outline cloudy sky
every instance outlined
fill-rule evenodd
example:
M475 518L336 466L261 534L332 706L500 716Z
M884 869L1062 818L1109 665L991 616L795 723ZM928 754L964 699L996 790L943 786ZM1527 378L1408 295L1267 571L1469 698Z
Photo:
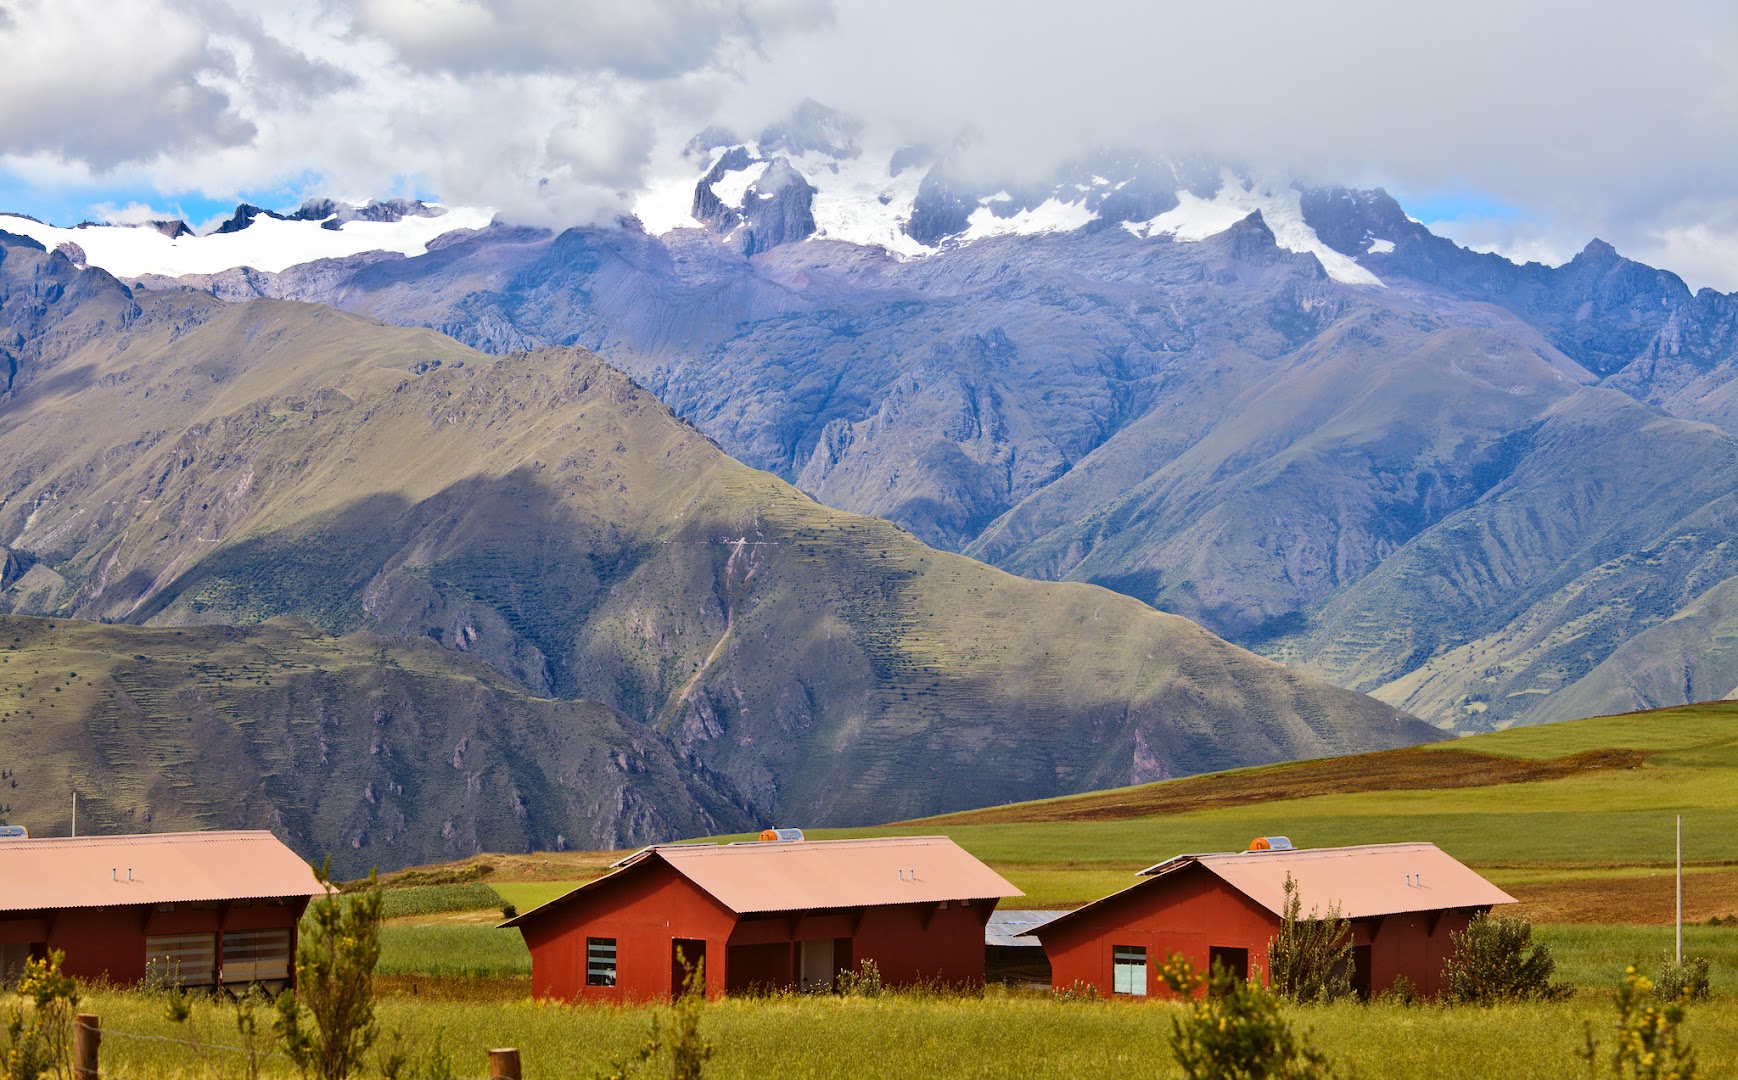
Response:
M283 207L317 194L356 198L407 194L495 208L514 220L569 225L614 218L661 167L669 148L712 122L751 132L810 97L859 116L885 141L945 143L969 128L982 167L1035 176L1060 158L1096 144L1213 157L1316 181L1387 186L1418 217L1470 245L1559 262L1599 235L1630 256L1677 271L1692 284L1738 291L1738 6L1727 0L1686 0L1642 7L1605 0L1394 4L1391 0L1097 0L978 3L894 0L0 0L0 208L56 221L177 215L201 224L242 199Z

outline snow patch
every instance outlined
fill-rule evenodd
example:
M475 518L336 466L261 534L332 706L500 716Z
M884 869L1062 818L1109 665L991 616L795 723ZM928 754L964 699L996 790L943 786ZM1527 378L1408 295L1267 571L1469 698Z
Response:
M839 160L815 151L792 160L816 190L810 207L816 226L816 237L886 250L901 257L917 257L934 251L904 232L913 211L918 190L927 170L907 167L895 178L881 163L891 160L891 150L867 149L854 159Z
M349 221L337 230L323 228L319 221L284 221L261 215L240 232L187 236L172 240L149 225L92 225L75 228L59 228L12 215L0 214L0 229L32 238L51 250L69 240L84 250L88 263L117 276L211 274L238 267L250 267L265 272L277 272L302 263L381 250L414 257L426 253L429 242L449 232L487 227L494 215L492 209L450 208L437 217L407 216L396 222Z
M1390 240L1371 237L1367 249L1368 254L1388 254L1393 252L1396 246L1394 242Z
M766 170L771 163L767 159L751 163L746 169L729 171L711 185L712 191L726 207L741 209L744 202L747 190Z
M961 238L964 243L995 236L1016 235L1034 235L1046 233L1069 232L1079 229L1096 219L1097 214L1087 208L1084 202L1065 203L1052 196L1036 208L1022 210L1009 217L998 217L985 206L973 211L968 220L968 228Z
M1288 183L1251 181L1246 184L1228 170L1222 173L1220 188L1211 199L1203 199L1185 190L1177 192L1178 206L1144 223L1124 223L1124 228L1136 236L1150 238L1164 235L1181 242L1196 242L1224 231L1258 210L1282 249L1313 255L1332 279L1345 283L1380 286L1384 283L1350 257L1325 245L1303 218L1300 193Z

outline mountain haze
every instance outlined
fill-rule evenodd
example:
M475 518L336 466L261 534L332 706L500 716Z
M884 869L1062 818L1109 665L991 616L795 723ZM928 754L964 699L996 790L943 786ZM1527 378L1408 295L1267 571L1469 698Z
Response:
M1031 582L925 546L893 524L824 508L773 476L739 465L621 373L579 348L487 356L430 331L392 328L321 306L274 300L226 303L189 288L132 289L25 240L0 243L0 309L16 374L0 415L0 534L7 552L0 592L11 612L163 627L248 626L291 615L330 635L373 635L429 665L443 655L496 672L500 724L517 715L509 696L553 702L531 710L543 725L589 724L602 754L635 739L701 777L701 787L657 822L626 807L525 826L526 844L615 830L622 843L731 818L844 825L1259 762L1411 743L1435 733L1402 713L1253 656L1179 618L1094 586ZM420 822L393 834L390 862L409 861L445 851ZM374 826L355 859L377 858L384 830ZM575 765L557 785L588 791L591 778ZM318 841L355 841L323 817Z
M1093 582L1197 621L1217 634L1450 727L1472 729L1738 693L1698 659L1723 649L1704 617L1653 633L1728 579L1726 502L1738 405L1738 297L1689 290L1673 275L1629 261L1597 240L1564 266L1519 265L1436 238L1384 193L1262 184L1224 170L1105 155L1037 186L971 184L932 156L876 164L848 140L773 133L699 154L690 227L535 231L502 227L446 238L418 259L370 254L261 274L239 269L191 281L225 297L276 295L323 301L400 324L432 326L489 352L556 344L595 348L743 462L774 472L830 506L891 519L923 540L1034 578ZM1627 663L1663 673L1627 697L1599 670L1621 652Z

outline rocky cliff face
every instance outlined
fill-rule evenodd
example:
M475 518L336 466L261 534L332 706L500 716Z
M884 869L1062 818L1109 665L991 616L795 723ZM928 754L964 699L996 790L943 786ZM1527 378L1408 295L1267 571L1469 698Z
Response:
M534 236L501 230L460 240L422 259L305 267L247 286L253 291L328 300L396 322L438 327L484 349L579 343L616 359L681 415L744 461L783 476L829 504L894 520L924 540L1035 577L1092 581L1187 616L1236 641L1450 723L1474 727L1544 716L1621 647L1697 601L1651 576L1657 545L1703 550L1675 532L1684 490L1648 483L1656 437L1686 421L1738 432L1738 299L1685 286L1596 242L1564 267L1519 266L1432 235L1383 192L1259 190L1202 166L1105 160L1028 189L967 182L930 154L899 163L914 195L901 235L929 246L920 259L827 238L839 219L822 184L807 202L817 231L750 224L741 207L705 201L777 177L765 146L720 147L694 208L708 228L652 237L631 228ZM1602 446L1604 476L1565 467L1574 450L1538 439L1595 385L1643 406L1642 413L1602 411L1572 429ZM1577 637L1586 573L1629 578L1650 598ZM1716 437L1674 444L1703 476L1724 476L1726 444ZM1501 507L1519 498L1554 524L1523 547ZM1075 227L1039 228L1059 208L1091 216ZM788 160L818 176L812 149L788 149ZM1488 596L1442 617L1442 596ZM1713 489L1689 485L1717 518ZM1561 631L1562 648L1522 645ZM1465 666L1461 649L1503 662ZM1441 566L1463 567L1466 580L1444 581ZM1575 485L1594 485L1611 497L1584 498Z
M528 698L591 702L718 778L711 791L755 817L825 824L863 823L1257 762L1401 744L1435 737L1433 729L1380 703L1291 672L1129 598L1086 585L1029 582L921 544L889 522L833 511L727 456L622 374L584 351L565 347L492 358L426 330L394 329L323 307L267 299L228 305L191 290L143 289L124 333L92 335L6 404L0 446L0 545L18 556L18 574L0 592L11 612L161 627L247 626L290 615L333 635L374 634L392 643L429 642L459 660L486 663L509 689ZM0 292L60 271L61 257L30 249L0 264ZM570 240L544 252L576 265L597 252ZM78 326L82 307L58 316Z

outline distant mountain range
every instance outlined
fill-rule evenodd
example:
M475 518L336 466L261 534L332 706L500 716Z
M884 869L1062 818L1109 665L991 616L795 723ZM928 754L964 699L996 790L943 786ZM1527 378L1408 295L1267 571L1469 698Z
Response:
M1029 581L924 545L893 523L822 507L774 476L740 465L620 372L573 346L491 357L426 329L398 329L319 305L263 299L230 303L186 286L135 288L29 240L0 232L0 542L0 717L0 759L17 763L5 813L46 830L62 819L69 789L102 828L269 825L350 872L496 848L608 846L776 823L857 824L1263 762L1415 743L1440 734L1403 712L1230 646L1186 620L1097 587ZM518 233L485 231L491 248Z
M852 120L814 104L750 139L709 131L690 145L685 175L661 179L621 227L543 231L499 224L447 234L422 254L352 253L268 272L240 267L182 280L229 299L267 296L324 302L400 325L432 327L489 353L567 344L597 350L738 459L775 473L826 504L895 521L921 539L1029 577L1095 582L1190 619L1233 641L1451 728L1467 730L1722 697L1738 689L1724 613L1738 570L1728 555L1738 393L1738 296L1689 291L1676 276L1631 262L1597 240L1564 266L1520 265L1435 237L1384 192L1304 188L1207 164L1104 153L1024 185L973 181L948 151L870 147Z

